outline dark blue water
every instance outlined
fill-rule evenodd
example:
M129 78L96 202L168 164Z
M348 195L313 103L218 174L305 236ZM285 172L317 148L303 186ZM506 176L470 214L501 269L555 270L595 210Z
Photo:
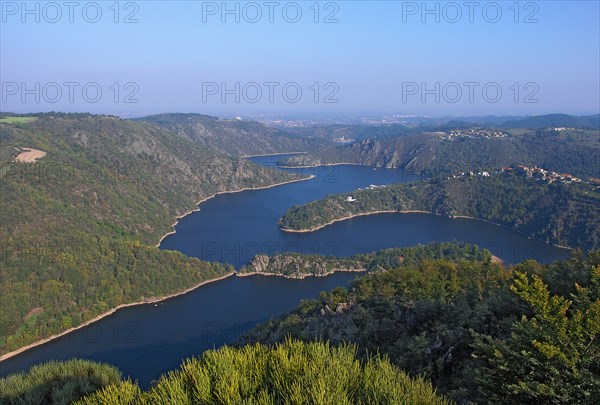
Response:
M357 273L338 273L327 277L319 278L310 277L303 280L292 280L279 277L252 276L248 277L230 277L221 281L208 284L190 293L167 300L162 303L125 308L93 324L30 350L0 363L0 376L28 368L32 365L54 359L62 360L77 357L115 364L125 375L138 380L144 387L166 371L177 368L183 359L197 355L208 349L235 342L240 334L273 317L288 312L297 306L301 299L317 297L319 292L347 284L356 277Z
M342 256L435 241L459 241L475 243L489 249L509 264L531 258L546 262L568 257L569 252L525 237L505 228L475 220L445 218L426 214L387 214L359 217L332 225L313 233L288 233L280 231L277 221L289 207L321 198L330 193L348 192L360 187L418 180L417 176L405 174L401 171L355 166L336 166L294 171L315 174L315 179L268 189L221 195L201 204L201 210L181 220L175 233L164 240L160 248L178 250L205 260L227 262L238 267L247 263L257 252L272 253L292 251ZM303 299L317 296L318 292L349 283L357 274L339 273L328 277L291 280L274 277L233 277L204 286L186 295L168 300L157 306L152 304L123 309L101 321L0 363L0 376L52 359L87 358L116 365L126 374L146 386L163 372L177 367L184 358L199 354L208 349L237 341L237 337L258 323L292 310ZM259 163L272 166L280 157L252 158Z
M249 262L256 253L267 253L298 252L342 256L364 253L391 247L411 246L420 243L456 241L470 242L486 248L509 264L532 258L545 262L549 262L568 257L567 251L526 237L503 227L471 219L452 219L426 214L387 214L359 217L334 224L312 233L288 233L280 230L277 221L290 207L322 198L329 194L348 192L371 185L381 185L419 180L419 176L392 169L374 169L367 167L346 165L303 169L291 169L295 172L315 175L314 179L264 190L220 195L200 205L200 210L182 220L176 228L176 232L163 240L160 248L177 250L204 260L226 262L239 267ZM282 156L252 157L255 162L272 167Z

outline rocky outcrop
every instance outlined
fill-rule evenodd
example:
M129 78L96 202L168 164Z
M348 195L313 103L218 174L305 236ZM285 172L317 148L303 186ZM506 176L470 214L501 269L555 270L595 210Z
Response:
M365 263L358 260L350 259L343 259L330 257L308 256L290 253L271 256L260 254L256 255L249 264L245 266L239 271L239 275L261 274L266 275L278 275L290 278L301 279L308 276L325 276L338 271L355 272L366 271Z

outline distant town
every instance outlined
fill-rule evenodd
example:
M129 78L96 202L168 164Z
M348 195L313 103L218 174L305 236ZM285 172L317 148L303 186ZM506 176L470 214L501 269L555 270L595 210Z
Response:
M494 174L513 171L519 174L523 174L528 177L545 181L549 183L557 182L558 181L568 183L583 183L599 185L600 187L600 179L592 178L585 180L570 174L551 171L546 170L537 166L530 167L528 166L520 165L516 167L504 167L492 172L484 171L476 172L472 171L466 172L462 172L458 175L453 175L448 178L452 178L476 176L489 177Z
M452 130L447 133L442 133L438 135L438 139L451 140L462 138L486 138L486 139L507 137L509 135L507 133L499 130L477 127L465 129L458 129Z

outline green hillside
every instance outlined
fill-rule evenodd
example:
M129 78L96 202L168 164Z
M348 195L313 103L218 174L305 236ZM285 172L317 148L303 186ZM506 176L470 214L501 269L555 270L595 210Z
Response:
M204 352L200 357L185 360L178 369L165 374L144 392L135 382L122 379L121 373L112 366L78 360L52 362L0 379L0 402L9 404L40 403L127 404L346 404L452 403L513 404L518 403L593 404L600 393L600 343L600 252L576 253L568 260L545 265L530 260L508 268L494 259L489 252L467 244L444 243L380 251L351 258L364 264L369 273L355 280L348 288L339 287L314 299L304 301L291 313L264 323L240 339L238 348L226 347ZM334 259L307 254L301 258L303 263L319 265Z
M238 271L238 275L262 274L283 276L290 278L303 278L307 276L324 276L337 272L349 272L375 271L381 268L400 264L417 263L427 258L432 259L444 259L486 260L491 259L491 255L487 250L483 250L473 245L462 243L433 243L425 246L387 249L379 252L367 254L360 254L345 258L340 258L332 256L310 255L294 253L277 254L270 256L263 254L257 254L248 265L244 266Z
M600 131L596 130L576 128L561 128L527 129L516 127L501 129L474 127L445 127L415 134L408 134L385 139L365 139L348 145L325 148L303 155L291 157L281 162L284 166L309 166L338 163L352 163L392 168L400 168L415 172L421 172L430 176L438 174L446 175L469 171L492 170L501 167L522 165L531 166L537 165L547 170L580 176L600 178Z
M198 114L173 113L175 114L161 114L144 117L137 120L154 124L188 139L200 145L230 156L241 156L293 152L303 152L317 149L332 144L323 140L307 139L267 126L255 121L236 119L224 119Z
M82 323L121 304L146 300L181 291L199 283L229 273L232 269L219 264L204 263L175 252L161 251L155 247L161 236L172 230L171 226L177 216L194 209L197 202L218 192L270 185L296 177L259 167L248 161L225 157L156 126L112 117L83 114L43 114L35 121L14 124L0 123L0 149L4 161L0 170L0 236L2 277L0 283L0 352L5 353ZM24 163L12 160L25 148L32 148L48 153L36 162Z
M283 230L300 231L309 231L348 217L383 211L399 212L410 211L423 211L446 216L466 216L486 220L509 227L528 236L559 245L597 250L600 246L600 191L596 185L583 183L570 183L562 181L548 182L511 171L494 173L488 177L482 175L464 176L437 181L421 182L358 190L344 195L330 195L323 199L300 206L290 208L279 221Z
M411 375L426 377L443 394L461 403L504 404L531 403L573 404L595 404L600 393L600 342L600 251L585 256L578 254L566 261L545 265L529 260L509 269L491 260L489 256L460 255L461 248L452 248L447 246L431 246L384 251L374 255L369 266L371 271L346 288L340 287L321 295L319 299L304 301L291 313L264 323L241 339L240 345L258 342L274 344L291 337L307 341L326 341L335 346L351 342L358 345L358 357L376 353L388 356L391 362Z

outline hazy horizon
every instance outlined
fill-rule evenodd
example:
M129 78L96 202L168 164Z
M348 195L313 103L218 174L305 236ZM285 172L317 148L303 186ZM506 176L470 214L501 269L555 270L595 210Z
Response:
M349 116L394 114L440 116L519 116L558 113L589 115L600 111L600 6L598 2L350 2L106 2L52 3L1 1L2 18L0 42L1 110L19 113L46 111L85 112L132 116L185 111L220 116L250 115Z

